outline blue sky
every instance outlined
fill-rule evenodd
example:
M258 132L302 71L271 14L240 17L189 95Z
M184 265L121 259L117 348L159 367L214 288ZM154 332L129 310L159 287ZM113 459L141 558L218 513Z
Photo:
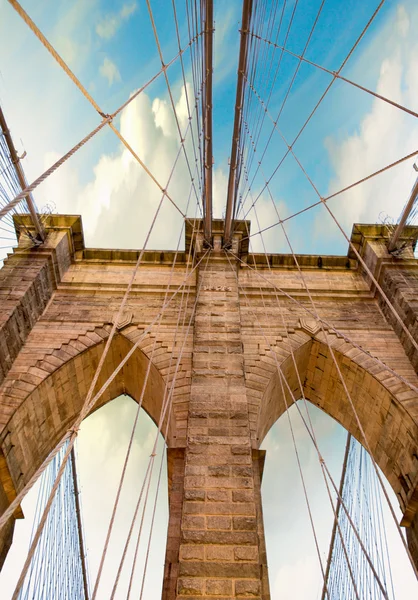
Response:
M160 64L145 2L137 0L123 2L95 0L23 0L24 7L106 113L112 111L159 70ZM98 115L5 0L0 0L0 99L18 149L28 151L23 163L30 182L99 123ZM109 130L105 129L34 193L39 207L52 202L57 212L81 213L88 247L141 247L160 196L158 191ZM418 148L418 128L414 118L338 81L295 146L295 152L324 196ZM304 507L296 497L299 484L292 460L292 452L282 418L264 443L271 460L267 462L263 492L273 599L281 588L290 598L315 599L319 572L311 548L301 555L299 537L284 556L282 536L288 515L302 514ZM418 7L413 0L387 1L344 71L344 75L418 111L417 44ZM215 2L214 114L215 215L220 217L225 205L235 91L241 7L239 1ZM162 183L166 180L179 146L164 79L160 76L123 114L116 124ZM332 70L336 70L378 4L377 0L327 0L305 56ZM396 219L415 180L411 162L332 201L330 205L349 233L353 222L377 222L382 210ZM289 142L293 139L331 78L308 65L302 65L278 124ZM347 244L319 208L288 222L288 232L298 252L346 254ZM318 200L293 158L289 156L271 183L271 193L283 217ZM126 401L118 401L92 417L90 436L104 454L122 456L130 414ZM300 54L320 3L316 0L299 0L286 47ZM170 2L153 0L152 4L165 61L178 53ZM150 241L150 248L176 247L182 220L167 202ZM332 463L337 470L344 442L344 432L333 422L317 415L318 426ZM271 99L270 112L276 116L298 60L285 55ZM179 61L167 71L182 127L186 127L187 115ZM184 210L190 186L186 165L182 157L169 191ZM268 178L286 149L276 133L263 162L263 172ZM257 215L263 228L277 220L269 195L264 192L257 204ZM268 252L289 252L277 227L264 236ZM317 475L313 455L302 435L304 461L313 489ZM152 430L144 417L136 457L142 461ZM84 462L85 480L108 464L109 472L117 467L107 459L98 464L92 460ZM183 3L177 2L182 45L189 40ZM288 1L278 44L282 44L295 2ZM318 518L324 529L331 516L322 517L323 496L315 490ZM291 584L302 568L307 574L298 593L291 596ZM266 117L258 148L261 153L273 126ZM92 547L99 546L101 523L95 524L90 533ZM265 180L260 174L254 181L253 196L258 196ZM285 498L280 486L291 480L295 493ZM187 83L191 85L189 52L184 55ZM302 517L295 526L299 536L308 528ZM95 505L93 495L85 508L91 515ZM115 429L114 413L117 409L122 418ZM253 249L260 251L263 245L256 236ZM256 216L252 211L252 231L257 231ZM188 214L195 215L195 202L190 203ZM280 463L281 477L271 471ZM408 598L407 584L399 598ZM165 536L162 516L160 538ZM260 77L266 67L261 61Z
M145 2L102 2L98 0L66 2L26 1L24 7L105 111L112 111L161 68ZM2 0L0 34L9 42L0 49L0 96L18 146L21 139L28 154L24 165L30 181L97 124L97 114L7 3ZM294 151L324 196L414 150L417 130L415 119L341 82L337 81L296 145ZM88 245L140 247L151 218L159 192L124 154L116 137L106 128L34 194L40 206L53 200L59 212L82 212ZM344 70L344 75L417 110L415 71L416 42L413 32L418 10L412 1L386 3ZM217 217L224 209L235 91L240 3L215 3L214 136L215 206ZM160 77L122 114L121 130L159 179L166 179L178 147L178 139L172 120L164 78ZM332 70L337 68L376 7L377 2L326 1L305 56ZM376 222L382 210L396 219L413 184L412 160L392 172L335 199L330 204L349 233L353 221ZM278 124L290 142L330 81L330 76L302 64ZM347 244L340 234L331 228L323 207L289 222L289 231L298 252L346 254ZM271 184L272 195L282 214L288 215L318 200L292 156L288 156ZM286 46L293 52L301 52L320 3L300 1L297 7ZM153 1L152 6L165 62L176 55L177 47L171 5ZM276 115L298 60L284 55L268 109ZM161 221L174 219L172 231L157 228L151 241L155 248L175 247L180 218L167 204ZM189 177L183 157L180 161L171 188L178 204L185 208ZM263 175L269 177L286 148L276 133L263 160ZM278 220L266 191L257 203L258 216L263 227ZM182 111L180 61L167 70L175 101ZM288 251L277 228L264 236L269 251ZM177 4L182 45L189 40L184 6ZM267 116L256 152L261 153L273 125ZM278 43L282 44L294 4L288 2ZM265 178L259 174L253 184L254 197L261 191ZM185 53L183 63L190 83L190 55ZM250 215L253 233L257 228L254 211ZM133 217L127 225L125 216L128 210ZM260 240L254 238L256 250L261 250ZM191 203L189 215L195 210Z

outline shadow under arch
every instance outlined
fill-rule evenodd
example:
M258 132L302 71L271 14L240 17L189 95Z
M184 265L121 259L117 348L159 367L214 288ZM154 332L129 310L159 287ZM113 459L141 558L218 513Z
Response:
M42 381L23 399L14 411L0 436L0 442L14 488L17 492L27 483L72 426L79 414L104 348L105 341L93 345L65 362ZM139 402L150 358L138 347L94 406L90 414L121 395L130 396L134 401ZM143 400L142 407L152 420L158 425L164 396L165 380L156 366L152 363ZM133 346L132 342L122 334L116 334L111 344L94 392L98 391ZM171 439L175 432L174 411L171 411L167 440ZM5 400L4 385L0 392L0 402ZM163 432L167 429L164 423Z
M405 525L410 525L416 513L410 501L418 482L418 397L409 387L395 379L383 366L378 367L374 361L348 344L344 344L344 352L334 348L342 342L335 336L329 336L337 360L375 460L397 496L405 519ZM364 445L364 441L358 427L355 416L341 382L328 345L318 337L307 339L293 351L303 389L299 385L294 362L290 354L280 365L296 400L304 396L308 401L317 406L334 419ZM260 445L271 427L293 402L292 397L286 387L284 396L276 368L265 389L261 403L257 431ZM413 381L416 385L416 378L412 370Z

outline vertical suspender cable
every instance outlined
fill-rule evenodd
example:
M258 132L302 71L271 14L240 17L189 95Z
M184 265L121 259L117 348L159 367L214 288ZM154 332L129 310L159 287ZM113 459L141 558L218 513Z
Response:
M80 501L76 465L74 446L71 450L70 458L71 470L75 503L77 523L78 536L82 573L82 577L85 600L89 600L89 593L87 569L86 558L86 553L84 545Z
M332 532L326 569L323 588L321 598L321 600L325 600L330 572L331 562L335 547L335 543L337 528L341 505L341 501L346 475L349 451L350 447L351 435L352 434L348 433L343 462L339 491L339 496L337 500L335 515Z
M23 190L27 187L27 183L23 169L21 165L19 157L16 150L1 107L0 108L0 127L2 130L10 153L10 157L13 164L22 190ZM34 201L31 193L28 193L26 197L25 197L32 221L38 237L38 238L42 243L45 239L45 232L37 214Z

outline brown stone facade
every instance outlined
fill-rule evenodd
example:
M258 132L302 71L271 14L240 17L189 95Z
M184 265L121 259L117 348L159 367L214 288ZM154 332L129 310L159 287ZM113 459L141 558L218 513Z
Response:
M155 422L159 421L166 384L173 380L172 357L181 357L175 379L173 401L167 436L170 511L163 592L163 600L250 598L268 600L269 592L260 489L265 454L258 448L268 431L293 400L289 393L284 399L277 369L278 363L296 399L304 396L332 416L361 441L361 437L329 350L331 344L375 458L399 498L412 554L418 559L418 395L391 373L391 368L418 388L416 351L350 252L347 257L299 256L299 261L320 317L335 328L326 327L326 338L304 308L311 307L291 255L250 255L241 238L247 232L243 224L238 226L233 248L252 269L225 255L221 248L222 222L215 221L214 249L188 280L190 300L179 330L177 326L182 294L173 299L159 324L143 335L163 306L167 285L173 293L184 280L193 259L204 256L199 239L194 240L188 223L185 252L146 251L98 383L98 390L138 339L139 346L98 401L95 410L124 392L138 401L151 355L152 365L143 405ZM84 249L80 217L51 215L48 224L48 240L39 248L29 249L22 243L0 269L0 380L0 512L3 512L75 421L91 381L139 251ZM418 262L411 253L398 260L387 253L384 226L355 225L351 238L414 337L418 340ZM22 516L18 509L0 535L0 557L3 561L12 540L14 519ZM380 363L358 349L343 336L367 349ZM298 304L274 289L260 274L296 300ZM186 326L193 316L193 328ZM303 389L299 385L295 362Z

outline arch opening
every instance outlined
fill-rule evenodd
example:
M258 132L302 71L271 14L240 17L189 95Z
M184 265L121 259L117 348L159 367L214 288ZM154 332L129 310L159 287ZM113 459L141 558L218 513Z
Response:
M408 387L358 350L353 358L353 348L346 344L345 351L333 350L351 397L355 410L366 435L369 446L376 462L393 489L404 514L408 509L408 503L418 476L418 396ZM346 395L328 346L321 340L312 338L297 347L293 352L299 374L298 378L294 362L290 355L281 362L281 370L292 392L285 387L284 395L276 368L268 383L262 398L258 420L257 438L262 442L275 422L293 403L293 397L298 400L303 397L335 420L364 446L364 439L358 426L356 416ZM407 378L416 385L417 378L412 368ZM333 336L332 345L338 345L337 336Z
M90 414L82 423L76 445L77 467L82 504L82 512L90 578L90 590L95 580L113 507L131 432L138 405L127 395L122 395ZM139 417L127 471L100 585L98 598L103 597L112 589L128 532L146 472L148 462L158 430L151 418L141 409ZM155 590L162 588L163 574L163 563L160 559L165 547L168 521L168 499L165 444L162 435L158 433L157 457L152 476L132 591L135 595L139 595L144 569L144 560L150 532L152 514L157 490L158 473L162 459L162 474L158 488L155 524L153 532L150 556L144 587L144 598L154 598ZM23 509L28 518L17 524L15 539L0 576L2 590L10 591L11 596L27 552L39 484L25 498ZM142 500L128 553L115 598L126 598L135 545L144 504Z
M102 341L71 357L40 380L29 373L36 385L30 385L23 398L18 395L12 396L14 389L20 391L23 382L12 379L15 375L12 369L1 387L0 392L4 400L11 398L15 404L10 418L0 435L0 458L2 458L2 493L7 488L9 503L31 478L72 426L79 414L106 342ZM150 359L144 350L137 348L97 402L90 414L121 395L126 395L139 403ZM153 361L151 365L143 399L142 407L155 424L159 422L166 384L165 377ZM95 393L99 390L123 358L133 346L133 342L122 334L117 334L113 340L95 389ZM169 413L169 422L164 421L162 428L169 444L176 435L175 409ZM13 536L14 518L22 516L21 512L12 517L4 538L4 549L1 553L4 559ZM148 345L152 347L154 342L148 340Z
M272 598L315 600L321 597L323 581L318 557L288 420L289 416L294 430L295 438L322 561L325 569L334 518L316 452L295 404L289 408L289 414L282 414L270 429L263 441L262 448L267 452L262 487L263 512ZM346 429L322 410L308 403L309 410L319 447L335 482L339 486L347 433ZM396 599L407 600L418 591L418 585L389 510L381 498L387 535ZM383 473L381 472L391 499L400 521L402 514L396 505L396 497ZM297 400L301 412L307 414L303 400ZM332 496L335 504L336 493Z

